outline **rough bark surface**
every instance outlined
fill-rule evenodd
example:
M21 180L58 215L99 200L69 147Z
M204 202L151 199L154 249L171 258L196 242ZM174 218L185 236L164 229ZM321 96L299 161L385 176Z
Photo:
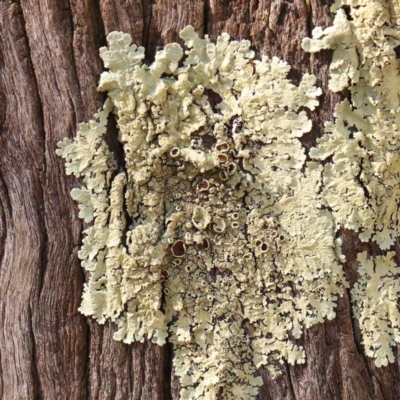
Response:
M179 41L178 31L191 23L200 34L207 33L214 39L224 30L236 39L250 39L258 54L276 55L292 64L291 78L295 81L305 72L315 73L324 91L319 109L313 114L314 130L303 142L308 149L322 133L323 121L331 119L334 105L340 98L327 90L328 70L331 52L321 52L311 57L300 49L301 40L317 25L325 27L331 23L330 0L0 0L0 325L0 399L5 400L24 399L71 400L179 400L179 382L172 369L172 349L147 343L128 346L113 340L114 327L109 324L101 326L77 313L85 277L76 256L84 226L77 216L77 209L68 192L78 183L64 173L63 161L55 155L56 143L66 136L74 136L78 122L89 120L104 98L95 90L102 67L97 48L106 44L105 35L114 29L131 33L134 43L145 45L149 61L164 43ZM400 361L378 370L363 354L358 326L352 316L348 294L339 301L336 320L308 329L300 342L306 349L307 363L301 366L286 366L286 373L274 381L266 370L260 371L265 383L259 395L259 400L400 400ZM356 278L356 252L368 249L374 254L379 254L377 249L360 242L354 233L341 231L347 262L345 266L347 277L352 284Z

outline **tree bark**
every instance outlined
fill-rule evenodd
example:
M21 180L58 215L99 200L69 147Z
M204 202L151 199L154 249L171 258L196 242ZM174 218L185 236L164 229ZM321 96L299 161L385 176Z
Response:
M306 72L315 74L323 91L318 109L312 115L314 130L302 142L308 150L323 133L323 122L333 118L333 108L341 97L329 91L327 85L331 52L326 51L311 55L304 52L300 45L302 38L310 35L314 26L326 27L331 23L330 0L0 0L0 287L0 396L2 400L24 399L73 400L89 399L110 400L178 400L180 387L172 367L172 349L169 345L162 347L149 343L126 345L111 339L116 327L108 323L103 327L78 312L85 277L77 256L84 228L69 192L79 182L65 175L63 162L55 153L57 142L67 136L74 137L79 122L89 120L105 98L95 90L103 67L97 50L106 44L106 35L114 29L130 33L134 43L144 45L149 62L160 47L169 42L180 40L177 32L190 23L201 34L208 34L213 40L224 30L235 39L250 39L257 54L277 55L292 65L291 78L295 83ZM307 361L304 365L286 366L286 372L275 381L266 370L259 371L265 383L259 394L259 400L400 400L400 361L379 370L364 354L357 322L353 317L347 292L339 301L335 320L309 328L298 342L306 349ZM347 262L344 267L351 285L356 279L356 253L368 248L372 254L379 254L378 249L369 244L362 244L355 233L341 230ZM400 258L400 246L396 244L397 253Z

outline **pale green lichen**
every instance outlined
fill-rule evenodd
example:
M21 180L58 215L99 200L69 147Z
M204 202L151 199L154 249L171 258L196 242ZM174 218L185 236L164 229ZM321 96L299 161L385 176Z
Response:
M400 224L397 205L400 199L400 161L399 156L400 144L400 99L398 94L400 85L399 65L394 48L400 44L400 33L395 29L397 25L392 22L388 2L384 0L375 1L345 0L336 2L334 8L337 12L333 26L323 31L317 27L313 34L315 39L303 39L303 49L313 52L323 49L333 49L330 88L334 91L340 91L348 87L351 95L351 102L346 100L337 105L335 112L335 123L326 123L327 134L319 140L317 148L310 151L310 155L316 159L325 160L332 157L325 167L324 178L324 202L332 209L335 220L346 227L360 232L360 240L367 241L372 238L384 250L389 249L399 234ZM350 7L351 19L348 18L342 6Z
M320 192L323 168L314 162L306 163L306 154L298 138L311 130L311 122L303 108L315 109L320 90L315 87L316 77L306 74L297 87L286 78L291 67L276 58L255 61L248 41L230 41L228 34L222 34L215 43L199 38L192 27L187 27L180 34L187 47L186 53L177 43L166 45L150 66L142 64L144 50L133 45L129 35L113 31L108 37L109 47L100 49L107 71L102 74L98 89L109 93L105 107L97 116L100 121L82 125L74 142L65 139L57 153L67 160L67 172L82 176L86 187L72 193L80 205L80 216L94 225L86 230L80 255L84 268L90 272L80 311L102 323L109 318L119 326L114 338L129 343L147 338L160 345L168 339L174 346L174 368L181 381L181 399L219 399L254 399L263 380L255 376L257 367L266 366L276 375L284 359L292 364L305 362L305 353L290 338L300 338L303 329L335 316L335 301L346 285L341 266L337 260L339 245L334 239L335 225L329 212L324 209ZM124 151L123 172L118 172L104 138L107 115L112 109L117 117L120 141ZM213 96L220 99L214 107L210 102Z
M385 256L379 256L367 259L367 253L362 253L358 255L358 260L360 264L358 271L360 277L352 290L352 296L354 303L354 308L355 314L359 321L366 353L370 357L375 358L375 364L379 367L395 361L395 357L392 348L396 343L400 343L400 314L398 305L400 292L400 269L394 259L395 252L390 252Z
M342 225L357 232L362 241L374 240L382 250L390 249L400 232L400 216L398 207L400 200L400 86L399 61L396 56L396 48L400 43L400 34L398 22L399 10L386 0L337 0L333 7L336 14L333 26L323 30L317 27L313 32L313 39L305 38L302 46L308 52L316 52L322 49L333 49L333 58L330 68L331 74L330 89L334 91L349 90L351 100L345 100L336 106L334 123L326 123L326 134L319 140L316 148L309 152L313 158L326 161L323 174L323 204L331 210L338 228ZM398 272L390 253L385 257L377 257L376 261L368 260L363 252L360 256L359 280L352 291L355 313L359 320L367 355L375 358L378 366L395 361L390 346L400 341L398 330Z

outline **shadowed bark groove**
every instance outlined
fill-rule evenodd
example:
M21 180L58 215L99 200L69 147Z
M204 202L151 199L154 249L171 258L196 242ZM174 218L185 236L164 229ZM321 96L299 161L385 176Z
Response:
M66 136L74 136L79 122L87 121L98 108L104 96L95 89L103 67L97 51L110 31L119 30L132 34L133 42L145 46L147 59L152 60L156 51L168 42L179 41L178 31L190 23L201 34L207 33L213 40L224 30L235 39L250 39L258 57L263 54L278 56L292 64L291 80L298 82L303 73L314 73L324 94L320 98L320 106L312 115L314 131L303 138L307 151L323 133L323 122L333 118L333 108L341 97L328 91L328 70L332 52L326 51L311 55L301 51L300 42L316 26L327 27L332 21L328 0L0 0L0 354L0 400L45 400L179 400L180 384L173 371L171 345L162 348L147 342L129 346L111 339L116 327L109 323L101 326L78 313L84 278L77 255L84 226L78 218L77 208L69 196L70 189L80 183L65 175L63 161L55 155L56 143ZM358 324L353 318L348 293L338 301L337 319L308 329L298 342L306 349L307 364L299 366L284 365L282 376L274 380L266 369L259 370L264 381L259 400L400 400L400 361L380 370L364 355ZM347 259L344 270L351 285L356 281L356 253L362 251L379 254L377 247L360 242L355 233L343 230L339 233ZM395 248L400 262L400 245L398 241Z

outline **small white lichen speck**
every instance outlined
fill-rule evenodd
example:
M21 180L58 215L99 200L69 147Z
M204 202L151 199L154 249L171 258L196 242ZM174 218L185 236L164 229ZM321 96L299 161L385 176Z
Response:
M374 240L382 250L388 250L400 234L400 101L399 90L400 86L399 61L396 56L400 43L400 32L399 28L400 10L396 2L385 0L337 0L332 9L336 14L333 26L323 30L317 27L313 32L313 39L303 39L303 47L306 51L315 52L325 49L333 49L330 86L333 91L340 91L348 87L351 96L337 105L335 111L335 121L326 123L326 134L319 140L316 148L309 151L312 158L326 161L323 174L323 204L331 210L338 227L342 225L357 232L362 241ZM379 367L395 360L390 346L400 342L399 327L400 321L397 303L399 294L398 273L392 261L393 253L388 253L387 257L377 257L375 261L368 261L364 252L358 259L360 263L359 280L352 291L355 313L360 319L360 326L367 355L376 358L375 364Z
M215 43L199 38L190 25L180 33L188 50L175 43L166 45L150 66L142 64L144 49L131 44L130 35L114 32L108 36L109 47L99 50L107 71L102 74L98 90L108 92L108 98L96 121L81 125L76 139L60 141L57 153L66 159L67 172L83 177L84 189L74 189L72 194L79 204L81 218L93 225L87 229L79 256L90 277L86 285L80 310L103 324L109 318L119 326L114 338L129 343L147 338L161 345L168 339L174 346L174 368L181 381L181 399L254 399L263 380L255 376L257 367L266 366L277 375L283 358L292 364L305 362L304 351L290 340L300 336L304 328L334 317L335 301L346 285L341 265L337 260L334 222L330 213L324 209L320 191L323 167L313 162L308 163L299 137L311 130L312 124L303 108L314 109L321 91L315 87L316 77L306 74L297 87L286 78L291 67L276 58L255 61L248 41L230 41L228 34L222 34ZM125 162L119 167L105 140L107 114L115 112Z

